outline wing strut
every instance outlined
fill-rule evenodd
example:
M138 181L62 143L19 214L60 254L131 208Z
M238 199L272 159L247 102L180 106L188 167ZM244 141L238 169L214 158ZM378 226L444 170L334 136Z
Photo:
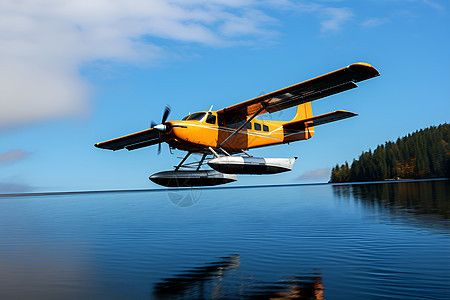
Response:
M179 164L179 165L175 167L175 171L178 171L180 167L182 167L183 164L188 158L192 153L193 152L188 152L186 155Z
M207 153L204 153L198 165L196 170L198 171L203 163L207 155Z
M221 148L235 135L244 128L244 126L254 119L257 115L258 116L266 107L264 102L260 104L263 106L256 112L247 120L237 129L227 138L219 145L219 148Z
M217 158L219 158L220 157L216 151L214 151L214 149L210 147L207 148L213 153L213 155Z

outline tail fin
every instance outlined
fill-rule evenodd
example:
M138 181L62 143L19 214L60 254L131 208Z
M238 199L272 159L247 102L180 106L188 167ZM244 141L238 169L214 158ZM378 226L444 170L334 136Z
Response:
M303 104L297 105L297 109L295 117L290 121L289 122L289 123L302 120L308 119L312 117L313 117L312 109L311 106L311 102L308 102Z
M283 128L285 131L284 142L288 143L300 140L306 140L311 138L314 134L314 126L308 126L304 121L313 118L313 115L311 106L311 102L307 102L302 104L297 105L297 109L295 117L290 121L283 124ZM292 128L296 132L292 132ZM293 126L291 125L296 124Z

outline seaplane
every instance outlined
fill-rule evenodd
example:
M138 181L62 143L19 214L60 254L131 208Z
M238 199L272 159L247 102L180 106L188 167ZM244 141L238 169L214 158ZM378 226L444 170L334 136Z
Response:
M152 122L150 128L134 133L95 144L95 147L115 151L123 149L133 150L158 144L158 155L161 151L161 143L167 143L170 150L176 149L188 152L174 169L153 174L148 178L155 183L167 187L181 187L212 186L234 182L239 174L275 174L292 170L296 158L278 158L254 157L247 152L252 149L310 139L314 136L316 126L356 116L357 114L342 110L314 116L310 102L358 87L356 83L381 75L374 67L366 63L355 63L348 66L315 78L292 85L287 87L216 111L212 110L192 113L180 120L167 121L172 108L166 105L160 124ZM263 114L281 111L296 106L296 114L292 120L284 121L264 120L256 118ZM186 162L191 155L197 155L200 160L189 163ZM209 169L202 168L203 165L208 165Z

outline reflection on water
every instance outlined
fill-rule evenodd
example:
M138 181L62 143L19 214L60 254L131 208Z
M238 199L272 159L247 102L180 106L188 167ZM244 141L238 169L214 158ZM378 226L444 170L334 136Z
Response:
M450 251L449 209L450 181L438 181L332 185L303 185L202 189L164 190L140 192L50 195L18 197L0 197L0 299L210 299L442 299L450 299Z
M233 255L228 257L224 257L219 261L208 264L183 273L171 278L167 278L155 285L154 290L154 295L163 298L177 296L186 296L192 299L197 299L206 298L204 284L209 281L214 281L212 284L215 296L217 296L221 280L225 276L225 272L231 269L234 269L238 267L240 262L240 255Z
M255 292L244 295L239 295L246 299L294 299L321 300L325 299L324 294L324 287L322 281L322 277L318 276L295 276L275 283L260 287Z
M243 276L242 273L238 278L232 275L228 275L228 271L238 269L240 264L240 255L233 255L228 257L222 257L219 261L210 263L182 273L173 277L164 279L160 282L155 284L153 294L160 299L226 299L302 299L319 300L324 299L324 289L321 276L294 276L272 283L258 282L254 275Z
M406 214L408 216L424 223L432 222L435 226L437 222L441 225L448 226L450 218L450 181L446 180L439 180L435 181L402 182L338 185L333 185L333 192L336 197L343 199L352 199L372 211L380 211L394 215Z
M170 201L176 206L181 207L189 207L193 205L198 202L202 194L202 189L196 188L191 188L189 189L183 188L178 190L176 189L172 189L168 191L167 192L167 196Z

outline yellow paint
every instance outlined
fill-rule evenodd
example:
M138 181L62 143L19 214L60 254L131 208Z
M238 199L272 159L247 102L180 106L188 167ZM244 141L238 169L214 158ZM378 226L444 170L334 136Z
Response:
M282 125L289 121L273 121L252 119L251 123L252 129L243 129L228 141L223 147L226 150L232 152L238 152L249 149L309 139L314 135L314 127L308 127L304 130L285 130ZM173 128L162 137L171 147L186 151L201 152L209 147L218 148L221 143L233 133L237 129L219 125L206 123L205 120L200 121L194 120L188 120L186 121L171 121L167 122ZM297 106L297 112L295 116L291 121L296 121L312 117L311 103L309 102ZM255 130L255 123L261 124L261 130ZM211 111L211 113L217 116L217 111ZM267 126L268 132L262 129Z

